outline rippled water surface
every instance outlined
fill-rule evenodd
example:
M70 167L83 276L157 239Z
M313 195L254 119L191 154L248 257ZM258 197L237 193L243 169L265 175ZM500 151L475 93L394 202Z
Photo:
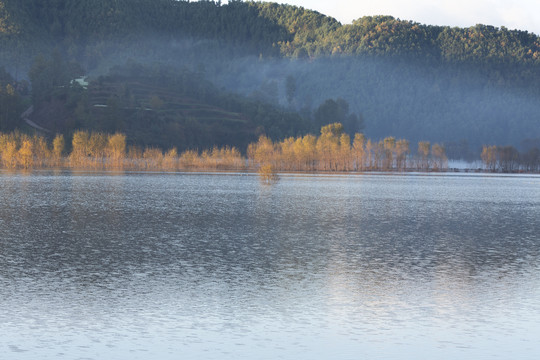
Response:
M0 176L0 350L9 359L469 359L538 359L540 331L540 177L516 176L431 175L283 176L276 185L263 186L255 176L232 174L137 174L38 172L30 174L2 172Z

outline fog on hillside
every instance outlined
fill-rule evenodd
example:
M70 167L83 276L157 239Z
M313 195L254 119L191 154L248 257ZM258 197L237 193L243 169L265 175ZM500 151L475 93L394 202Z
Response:
M342 98L347 101L352 112L362 115L365 123L364 131L369 137L380 138L391 136L408 139L413 142L424 140L448 143L468 143L471 150L476 152L483 144L510 144L518 147L523 140L539 137L539 127L540 100L528 90L495 83L491 74L481 74L473 68L423 64L413 61L377 58L344 56L309 60L238 55L238 49L224 48L209 41L160 41L152 38L153 51L145 54L110 54L104 64L89 73L94 76L107 71L105 64L120 64L129 59L149 64L158 62L178 68L187 68L203 74L205 78L217 86L242 95L260 98L299 112L309 118L325 100ZM294 84L292 93L287 88L288 81Z

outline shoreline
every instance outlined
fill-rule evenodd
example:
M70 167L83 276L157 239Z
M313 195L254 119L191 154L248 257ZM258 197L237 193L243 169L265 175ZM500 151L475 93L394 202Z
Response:
M260 176L259 170L252 168L246 168L242 169L234 168L227 169L195 168L190 169L184 168L151 168L147 169L130 167L80 167L62 166L58 167L52 166L35 166L37 167L23 168L19 167L13 168L0 167L0 173L15 173L54 172L89 173L104 173L143 174L185 174L229 175L252 176ZM536 175L540 176L540 172L528 172L524 171L506 172L494 172L481 169L461 169L431 170L425 171L414 169L410 169L402 171L385 171L375 170L353 171L307 171L277 170L276 174L280 176L361 176L365 175L386 176L399 175L422 176L468 175L489 176L497 176Z

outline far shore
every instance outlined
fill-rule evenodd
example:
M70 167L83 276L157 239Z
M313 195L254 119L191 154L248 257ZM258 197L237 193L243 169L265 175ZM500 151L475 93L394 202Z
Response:
M7 173L26 173L52 171L53 172L108 173L174 173L197 174L227 174L250 175L260 175L260 168L251 166L239 167L175 167L135 166L131 164L127 164L124 166L112 166L108 165L96 166L56 166L52 165L25 167L17 167L9 168L0 166L0 172ZM429 169L425 170L411 168L399 170L387 170L385 171L376 169L372 170L367 169L360 171L333 171L315 170L311 171L307 170L285 170L275 169L274 173L280 175L312 175L329 176L336 175L340 176L353 175L437 175L460 174L497 175L540 175L538 172L531 172L520 170L508 172L496 171L492 171L482 168L469 168L458 167L438 170Z

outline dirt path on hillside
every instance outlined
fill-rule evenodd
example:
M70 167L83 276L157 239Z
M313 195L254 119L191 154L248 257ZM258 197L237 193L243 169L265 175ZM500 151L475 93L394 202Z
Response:
M51 133L51 131L40 126L31 120L29 118L33 112L34 110L34 108L32 104L26 111L22 113L21 118L30 126L38 130L43 131L49 133Z

